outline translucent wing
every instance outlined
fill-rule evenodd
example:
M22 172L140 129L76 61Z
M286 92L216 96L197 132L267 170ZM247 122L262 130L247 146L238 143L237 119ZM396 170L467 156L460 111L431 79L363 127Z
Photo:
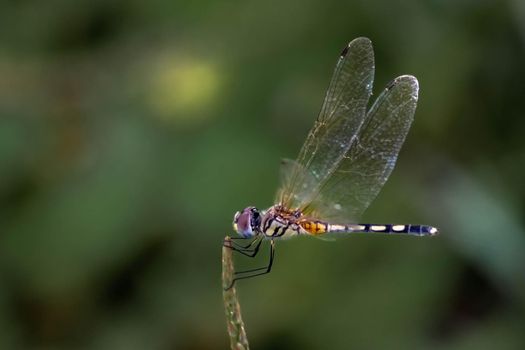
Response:
M342 53L334 72L320 113L303 146L296 162L286 162L285 166L282 186L278 192L276 200L291 209L306 207L315 198L319 198L319 190L322 186L338 167L351 145L365 118L366 108L371 93L374 73L374 58L372 46L370 40L366 38L359 38L352 41Z
M348 222L359 217L376 196L394 168L398 154L407 134L413 119L418 97L418 80L412 76L400 76L390 83L375 102L368 113L357 135L351 135L351 144L343 158L337 165L334 171L322 183L318 183L313 195L303 203L303 212L328 220L343 222Z

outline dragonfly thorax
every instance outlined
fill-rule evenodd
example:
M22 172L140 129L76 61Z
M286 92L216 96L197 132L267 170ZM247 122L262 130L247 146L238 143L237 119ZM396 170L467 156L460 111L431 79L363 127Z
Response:
M253 207L247 207L240 212L236 212L234 216L233 225L234 230L241 236L247 238L255 236L259 234L260 232L261 216L257 208Z

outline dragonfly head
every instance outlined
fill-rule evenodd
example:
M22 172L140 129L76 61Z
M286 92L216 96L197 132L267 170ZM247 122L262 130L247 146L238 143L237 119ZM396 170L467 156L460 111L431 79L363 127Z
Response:
M240 212L236 212L233 222L233 227L236 232L241 236L247 238L255 236L261 231L259 229L261 221L261 216L257 208L253 207L247 207Z

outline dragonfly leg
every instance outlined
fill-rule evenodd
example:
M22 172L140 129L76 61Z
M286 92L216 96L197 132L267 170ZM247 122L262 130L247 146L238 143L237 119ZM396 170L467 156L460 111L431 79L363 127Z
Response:
M242 246L230 241L226 241L224 242L224 246L233 250L243 255L250 257L255 257L257 254L261 245L263 238L262 236L259 236L254 239L247 245L246 246ZM252 247L255 243L255 247L252 248Z
M233 287L234 283L238 280L250 278L266 274L270 272L273 264L275 253L275 244L274 240L270 240L270 256L269 260L268 265L264 267L235 272L235 276L230 285L224 290L227 290ZM251 273L247 275L243 275L243 274ZM258 246L261 244L259 242Z
M227 244L225 240L225 246L227 247L231 247L232 245L236 248L243 250L246 250L253 246L256 241L258 241L258 239L262 239L261 235L255 237L250 243L245 246L243 246L234 241L239 240L248 240L252 238L238 237L230 237Z

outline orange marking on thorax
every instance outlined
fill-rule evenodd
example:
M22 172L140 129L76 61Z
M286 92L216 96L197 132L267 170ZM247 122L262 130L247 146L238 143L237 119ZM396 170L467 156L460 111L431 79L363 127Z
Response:
M327 225L323 223L316 221L303 221L298 224L304 229L304 230L313 235L319 235L325 233L327 229Z

